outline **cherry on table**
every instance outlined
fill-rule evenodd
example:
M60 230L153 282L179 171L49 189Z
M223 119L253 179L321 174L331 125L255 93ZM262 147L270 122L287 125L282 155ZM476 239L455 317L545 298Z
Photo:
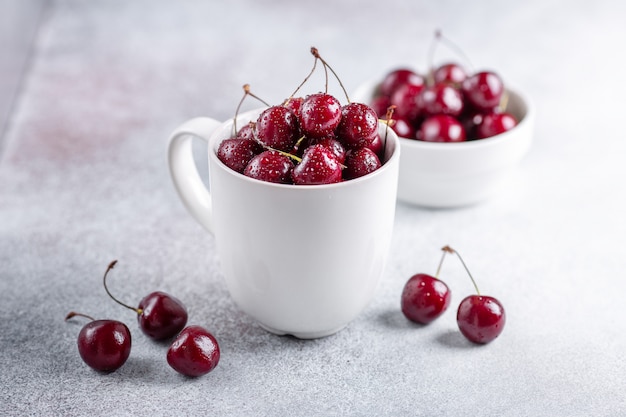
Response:
M92 317L84 314L74 312L70 312L64 320L68 320L76 316L86 317L90 320L80 331L77 340L78 351L83 361L89 366L95 370L103 372L111 372L120 368L127 360L130 354L131 348L131 335L129 329L124 323L114 320L96 320Z
M174 297L166 293L159 291L153 292L144 297L136 308L122 302L115 298L108 289L106 281L108 273L117 264L116 260L110 263L103 277L103 283L106 293L117 303L137 313L137 320L142 331L148 336L156 340L168 339L174 336L183 329L187 322L188 316L187 310L181 301Z
M450 303L451 295L449 288L443 281L433 276L424 273L420 273L412 276L405 285L401 297L401 308L402 312L409 320L423 324L428 324L443 314L447 309Z
M219 345L215 337L209 332L201 326L193 325L183 329L168 349L166 358L169 365L178 372L184 375L192 377L199 377L211 371L218 365L220 357L220 350Z
M503 305L495 297L481 295L477 284L465 263L459 253L447 245L443 250L457 255L471 280L477 293L471 295L462 300L457 311L457 322L459 329L463 335L470 341L477 344L485 344L490 342L497 338L503 330L506 322L506 314Z

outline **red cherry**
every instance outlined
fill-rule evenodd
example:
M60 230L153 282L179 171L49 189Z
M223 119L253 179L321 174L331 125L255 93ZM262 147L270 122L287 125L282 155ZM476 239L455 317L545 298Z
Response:
M418 98L421 92L424 88L424 85L404 84L396 89L390 99L392 105L396 106L395 112L396 116L404 118L413 122L421 115L421 108L419 104Z
M478 138L484 138L491 137L509 130L517 125L517 121L515 117L509 113L490 113L483 116L482 120L477 127L477 134Z
M370 149L378 156L379 160L382 160L384 155L384 148L383 150L384 145L383 141L380 135L378 134L377 134L372 142L366 147Z
M379 118L383 118L386 114L388 108L391 104L390 98L388 96L384 96L380 96L374 97L371 101L370 105L375 112Z
M341 166L334 154L329 148L319 144L316 144L309 147L305 150L301 161L293 170L292 174L293 182L298 185L312 185L336 183L342 181L342 173Z
M301 106L303 102L304 99L301 97L293 97L285 101L284 106L290 110L291 110L294 115L299 119L301 115Z
M452 253L456 254L465 269L473 284L476 291L476 295L471 295L462 300L457 311L457 324L462 334L469 340L474 343L483 344L491 342L500 335L506 322L506 315L503 306L498 300L493 297L481 295L476 282L459 253L448 246L441 249L446 253Z
M263 144L274 149L284 151L290 151L300 136L300 132L298 120L294 113L286 107L282 106L273 106L263 111L259 116L256 123L256 129L258 140Z
M460 115L464 107L462 94L457 89L447 84L436 84L436 85L424 88L420 95L418 97L418 104L425 116L440 114L446 114L456 117Z
M84 326L79 333L77 341L79 354L84 362L93 369L103 372L111 372L120 368L127 360L130 354L131 348L131 335L129 329L125 324L115 320L95 320L91 317L78 313L70 312L65 319L67 320L75 316L82 316L92 320Z
M184 375L192 377L198 377L206 374L213 370L219 363L220 355L220 350L219 345L214 336L205 329L195 324L184 329L173 342L169 348L166 356L168 364L175 370Z
M242 127L236 134L236 138L243 139L244 139L256 140L256 123L254 122L250 122Z
M180 332L187 322L188 316L187 310L181 301L170 295L159 291L151 293L142 299L137 308L128 305L116 299L110 292L107 286L106 281L108 273L116 265L117 261L112 261L109 265L103 277L103 284L106 292L117 303L137 313L138 322L142 331L148 336L156 340L171 338Z
M343 143L350 148L354 148L366 146L370 144L378 133L378 118L376 113L372 108L365 104L359 103L351 103L342 107L341 112L341 119L337 129L338 139Z
M302 103L301 108L301 115L300 119L303 132L308 136L316 138L332 135L340 122L341 118L341 106L338 100L330 94L322 93L318 93L307 96Z
M289 157L276 151L267 150L253 157L243 172L246 176L263 181L276 183L291 184L291 173L294 167L293 163Z
M218 159L231 169L240 173L242 173L252 158L263 151L261 145L254 140L239 138L232 138L221 141L217 153ZM246 135L250 134L252 128L248 128ZM240 132L247 128L248 125L240 130Z
M339 163L342 164L345 162L346 156L346 148L337 140L330 137L318 139L310 138L307 142L307 148L315 144L319 144L329 149L334 155Z
M428 324L437 318L446 311L450 303L451 298L451 294L447 285L442 281L430 275L420 273L412 276L407 282L404 287L401 298L401 308L403 313L408 319L421 324Z
M367 147L355 149L348 151L345 163L347 168L343 171L343 175L346 180L357 178L368 174L376 170L381 167L381 163L376 153Z
M485 344L491 342L499 336L504 328L506 321L506 316L505 311L501 303L496 299L490 296L470 295L463 300L460 304L457 313L457 324L462 334L470 341L479 344Z
M439 66L433 73L434 84L438 84L443 83L450 84L454 86L460 85L467 77L467 74L463 67L457 63L447 63Z
M466 136L465 131L461 123L454 117L447 115L434 115L424 120L421 125L415 137L419 140L430 142L461 142L466 140Z
M496 107L500 102L504 89L503 83L500 77L496 73L488 71L483 71L472 75L462 82L462 90L465 97L475 108L484 111L489 111Z
M400 137L407 138L414 138L416 134L416 130L414 124L406 118L393 116L394 122L392 128L396 134Z
M404 84L423 85L425 84L423 77L412 70L404 68L400 68L389 72L384 78L379 87L379 92L381 95L390 96L394 93L397 88Z

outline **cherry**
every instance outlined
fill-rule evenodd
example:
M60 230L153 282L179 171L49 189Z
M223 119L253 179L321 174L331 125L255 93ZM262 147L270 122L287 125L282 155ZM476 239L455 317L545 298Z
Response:
M418 97L418 103L424 115L446 114L456 117L460 115L464 107L463 98L460 91L448 84L443 83L430 86L425 88Z
M236 138L243 139L248 139L257 141L256 140L256 123L254 122L249 122L249 123L245 125L237 132L236 137Z
M444 250L438 267L435 276L422 273L415 274L405 284L401 297L401 309L406 318L412 321L423 324L427 324L433 321L444 313L450 304L451 296L450 290L446 284L438 278L446 253Z
M347 168L343 171L343 175L346 180L357 178L370 173L381 167L381 163L378 157L374 151L366 147L362 147L348 152L345 163Z
M300 119L301 115L301 106L303 102L304 99L301 97L291 97L285 101L284 106L290 110L291 110L294 115L299 119Z
M420 115L421 111L421 108L418 101L418 97L424 88L424 85L404 84L396 89L390 99L392 105L396 106L395 112L397 117L402 117L412 122L416 121Z
M262 144L277 150L286 151L290 151L300 136L300 132L298 119L292 111L286 107L282 106L272 106L261 113L257 119L256 126L257 138Z
M497 338L503 330L506 322L506 316L505 311L501 303L494 297L481 295L476 283L465 263L459 253L448 246L442 249L447 252L456 254L463 265L471 280L476 291L476 295L471 295L462 300L457 311L457 323L461 332L469 341L479 344L485 344L490 342Z
M399 68L388 73L384 78L379 87L379 93L384 96L391 96L400 85L410 84L418 86L423 86L425 82L423 77L410 69L404 68Z
M95 370L103 372L111 372L120 368L127 360L130 354L131 348L131 335L129 329L124 323L114 320L96 320L89 316L80 313L70 312L64 320L68 320L76 316L80 316L90 319L90 322L83 326L78 336L77 342L79 354L84 362L89 366Z
M439 84L443 83L452 85L453 86L459 86L467 78L467 74L464 68L460 65L456 63L451 62L440 65L433 73L433 79L435 84Z
M405 285L401 297L401 309L403 313L409 320L423 324L428 324L443 314L447 309L450 303L451 295L449 288L445 283L437 278L427 274L420 273L412 276Z
M360 103L350 103L342 107L341 112L341 119L337 129L337 135L342 142L350 148L355 148L370 145L378 133L378 118L376 113L370 106Z
M187 310L181 301L174 297L166 293L159 291L152 292L143 298L139 303L137 308L128 305L116 299L110 292L106 283L107 276L110 270L113 269L117 262L116 259L109 264L103 278L103 283L106 293L117 303L137 313L137 320L142 331L151 338L157 340L167 339L172 337L182 330L187 322L188 316Z
M481 121L477 127L477 136L479 139L493 136L508 131L517 125L517 121L515 117L509 113L490 113L483 116Z
M334 155L339 163L342 164L345 162L346 156L346 148L337 140L330 137L318 139L313 138L308 140L308 146L311 146L315 144L319 144L326 147L331 150Z
M380 95L375 97L371 100L370 105L376 113L379 118L381 118L385 115L388 108L392 104L389 96Z
M476 108L483 111L489 111L496 107L500 102L504 89L503 83L499 75L490 71L483 71L474 74L463 81L462 86L463 93L466 99Z
M303 133L311 137L316 138L328 136L332 134L340 123L341 117L341 103L333 96L326 93L317 93L307 96L303 101L301 107L301 115L300 119Z
M253 157L243 172L246 176L263 181L277 183L287 184L291 183L291 172L294 166L289 156L274 150L267 150Z
M218 365L220 357L220 350L218 342L212 334L202 327L195 325L184 328L168 349L166 358L169 365L178 372L184 375L192 377L198 377L210 372Z
M294 183L300 185L312 185L336 183L342 181L342 173L341 166L334 154L330 149L320 144L316 144L307 148L304 152L301 162L293 169L292 176Z
M394 122L395 122L392 126L392 128L397 135L404 138L414 138L417 132L415 127L413 123L409 120L403 117L398 117L394 116Z
M379 160L383 161L382 160L384 156L384 144L382 139L380 135L378 134L377 134L372 142L368 145L366 147L370 149L378 156ZM342 163L344 162L339 161Z
M466 140L466 136L465 131L461 123L455 118L451 116L439 114L429 117L423 121L415 137L419 140L430 142L461 142Z
M252 158L263 151L262 146L254 140L239 138L231 138L222 141L218 147L217 156L224 164L233 170L242 173ZM239 131L247 130L243 135L248 135L252 128L245 129L251 125L247 125Z

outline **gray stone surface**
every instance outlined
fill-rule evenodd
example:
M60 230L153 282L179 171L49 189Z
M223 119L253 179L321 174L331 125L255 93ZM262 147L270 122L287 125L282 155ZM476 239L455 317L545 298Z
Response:
M626 203L624 193L626 143L623 123L626 86L623 79L626 5L612 1L444 2L291 1L53 1L36 40L34 58L3 139L0 171L0 415L219 415L223 416L356 415L626 416L626 360L624 249ZM165 153L167 135L182 121L201 114L223 119L232 116L245 82L268 101L276 102L290 94L311 68L310 46L317 46L350 90L400 64L425 69L430 38L437 27L461 46L477 68L496 68L508 82L532 96L538 113L533 149L505 190L486 203L462 209L437 211L398 205L391 257L378 293L364 313L340 333L322 340L304 341L268 334L236 308L225 289L213 241L185 212L168 177ZM408 323L398 310L402 285L414 272L434 272L444 243L461 251L484 292L497 296L508 310L508 323L501 338L481 348L467 343L456 330L454 307L473 289L463 270L451 261L443 270L454 293L451 310L426 328ZM222 360L214 372L193 381L177 375L165 362L166 344L151 342L138 331L133 313L107 300L100 277L112 259L120 260L109 281L115 293L132 304L156 288L171 292L188 304L191 322L207 326L221 342ZM114 374L98 375L81 362L74 345L81 322L62 320L70 309L127 322L134 336L130 361ZM321 77L313 78L310 90L321 90Z

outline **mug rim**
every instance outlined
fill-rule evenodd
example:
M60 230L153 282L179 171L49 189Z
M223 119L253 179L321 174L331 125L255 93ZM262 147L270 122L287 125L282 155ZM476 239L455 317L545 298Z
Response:
M289 189L315 190L350 186L350 184L357 184L366 181L372 180L384 174L395 164L399 164L400 152L400 140L396 133L379 120L378 123L379 133L382 128L387 129L387 140L392 139L392 147L390 157L375 171L360 177L335 183L327 184L302 185L275 183L261 180L249 177L230 168L223 163L217 156L217 147L219 143L228 138L222 137L225 129L232 129L234 119L231 118L221 123L210 136L208 149L210 164L216 163L219 168L244 181L266 186ZM257 108L238 115L237 121L247 121L251 120L253 116L260 114L266 108Z

